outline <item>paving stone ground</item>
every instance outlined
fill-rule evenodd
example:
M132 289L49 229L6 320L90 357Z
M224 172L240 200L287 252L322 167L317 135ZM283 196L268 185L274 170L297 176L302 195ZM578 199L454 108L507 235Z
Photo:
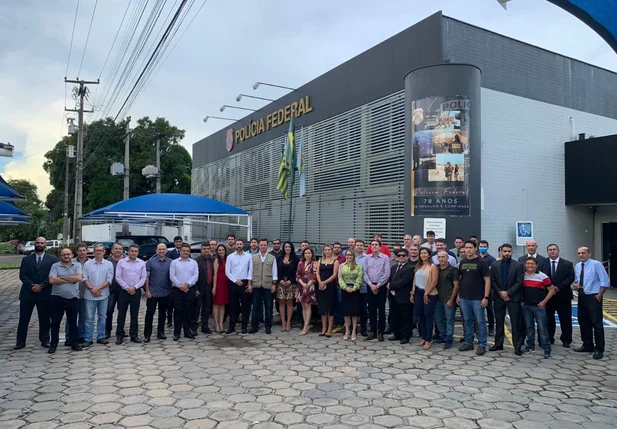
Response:
M615 356L617 329L606 329L607 351L603 360L595 361L587 354L580 354L555 345L552 359L545 360L539 352L516 359L511 349L478 357L472 352L444 351L438 346L427 352L413 345L402 346L391 342L344 341L340 333L326 340L313 333L301 338L296 331L282 334L276 325L272 335L200 336L194 341L184 339L179 342L154 340L151 344L96 345L79 353L61 346L55 355L49 355L37 342L37 322L33 319L26 349L13 351L17 322L19 284L16 271L0 271L0 429L163 428L263 429L268 428L419 428L614 429L617 425L617 361ZM575 345L581 344L576 330Z

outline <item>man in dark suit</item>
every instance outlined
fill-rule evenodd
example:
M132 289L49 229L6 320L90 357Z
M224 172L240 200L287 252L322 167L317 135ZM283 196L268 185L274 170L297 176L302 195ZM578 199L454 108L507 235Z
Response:
M547 322L550 341L553 345L556 328L555 312L557 312L559 318L561 331L560 339L563 343L563 347L569 348L572 342L572 303L573 295L571 287L574 281L575 275L574 267L573 263L560 257L560 252L557 244L550 244L547 248L548 257L542 263L540 270L550 278L552 284L558 289L555 296L549 300L546 306Z
M524 266L525 262L528 257L532 257L535 258L538 264L538 267L541 267L543 262L547 258L537 253L538 246L535 240L527 240L525 245L527 252L526 254L518 258L518 263Z
M397 263L391 267L391 273L389 281L387 285L388 293L393 294L396 305L390 310L393 311L392 324L392 328L394 335L388 338L391 341L399 340L401 344L407 344L412 334L412 306L410 301L410 297L414 275L415 264L409 261L409 255L407 249L402 248L395 253Z
M512 245L507 243L502 245L502 259L493 263L490 270L491 286L494 296L494 308L496 323L495 345L488 350L492 351L503 350L504 337L505 337L504 329L506 309L510 317L515 354L518 356L522 355L521 347L523 343L523 327L521 310L522 290L524 278L524 270L522 265L517 262L512 260Z
M52 286L49 282L49 275L52 265L58 261L56 257L45 252L47 240L43 237L38 237L35 241L35 252L21 260L20 277L22 284L19 297L20 301L20 312L15 351L25 347L28 327L34 307L36 306L39 320L39 339L42 347L50 348L50 306Z
M174 239L174 248L169 250L167 253L167 257L173 260L180 258L180 250L183 243L183 240L181 236L175 236ZM170 327L173 325L173 312L174 306L170 304L167 308L167 326Z
M197 331L199 318L201 313L202 324L201 332L207 334L212 333L208 325L208 321L210 317L212 304L212 296L214 272L211 256L211 248L209 244L204 242L201 247L201 254L195 259L198 265L198 270L199 274L197 284L197 292L199 295L195 301L195 305L192 317L192 329L194 333Z

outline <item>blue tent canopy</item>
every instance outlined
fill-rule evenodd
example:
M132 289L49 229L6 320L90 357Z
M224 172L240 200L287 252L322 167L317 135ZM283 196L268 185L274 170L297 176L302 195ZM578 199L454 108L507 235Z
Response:
M16 206L14 202L8 201L0 201L0 217L13 216L28 217L28 214L18 207Z
M241 215L248 216L248 213L241 209L219 201L200 196L181 194L148 194L115 203L84 215L81 219L121 218L126 219L138 217L159 218L166 218L173 217L173 219L207 215Z
M24 200L27 198L20 193L12 187L0 176L0 201L11 201Z
M547 0L575 16L585 23L595 31L617 52L617 1L613 0Z

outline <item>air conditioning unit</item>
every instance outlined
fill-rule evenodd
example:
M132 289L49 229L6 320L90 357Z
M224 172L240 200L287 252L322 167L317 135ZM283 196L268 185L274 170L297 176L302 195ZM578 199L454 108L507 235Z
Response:
M123 176L124 174L124 164L119 162L116 162L111 165L110 170L110 174L113 176Z
M148 179L152 179L157 177L158 175L158 168L152 165L148 165L142 169L142 175L146 177Z

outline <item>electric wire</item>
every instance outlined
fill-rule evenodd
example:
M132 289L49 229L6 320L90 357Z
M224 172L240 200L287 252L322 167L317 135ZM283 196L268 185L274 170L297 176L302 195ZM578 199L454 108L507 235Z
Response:
M90 35L95 15L98 3L98 0L95 0L95 3L90 23L82 55L79 68L78 70L77 77L79 77L82 67L89 40Z

